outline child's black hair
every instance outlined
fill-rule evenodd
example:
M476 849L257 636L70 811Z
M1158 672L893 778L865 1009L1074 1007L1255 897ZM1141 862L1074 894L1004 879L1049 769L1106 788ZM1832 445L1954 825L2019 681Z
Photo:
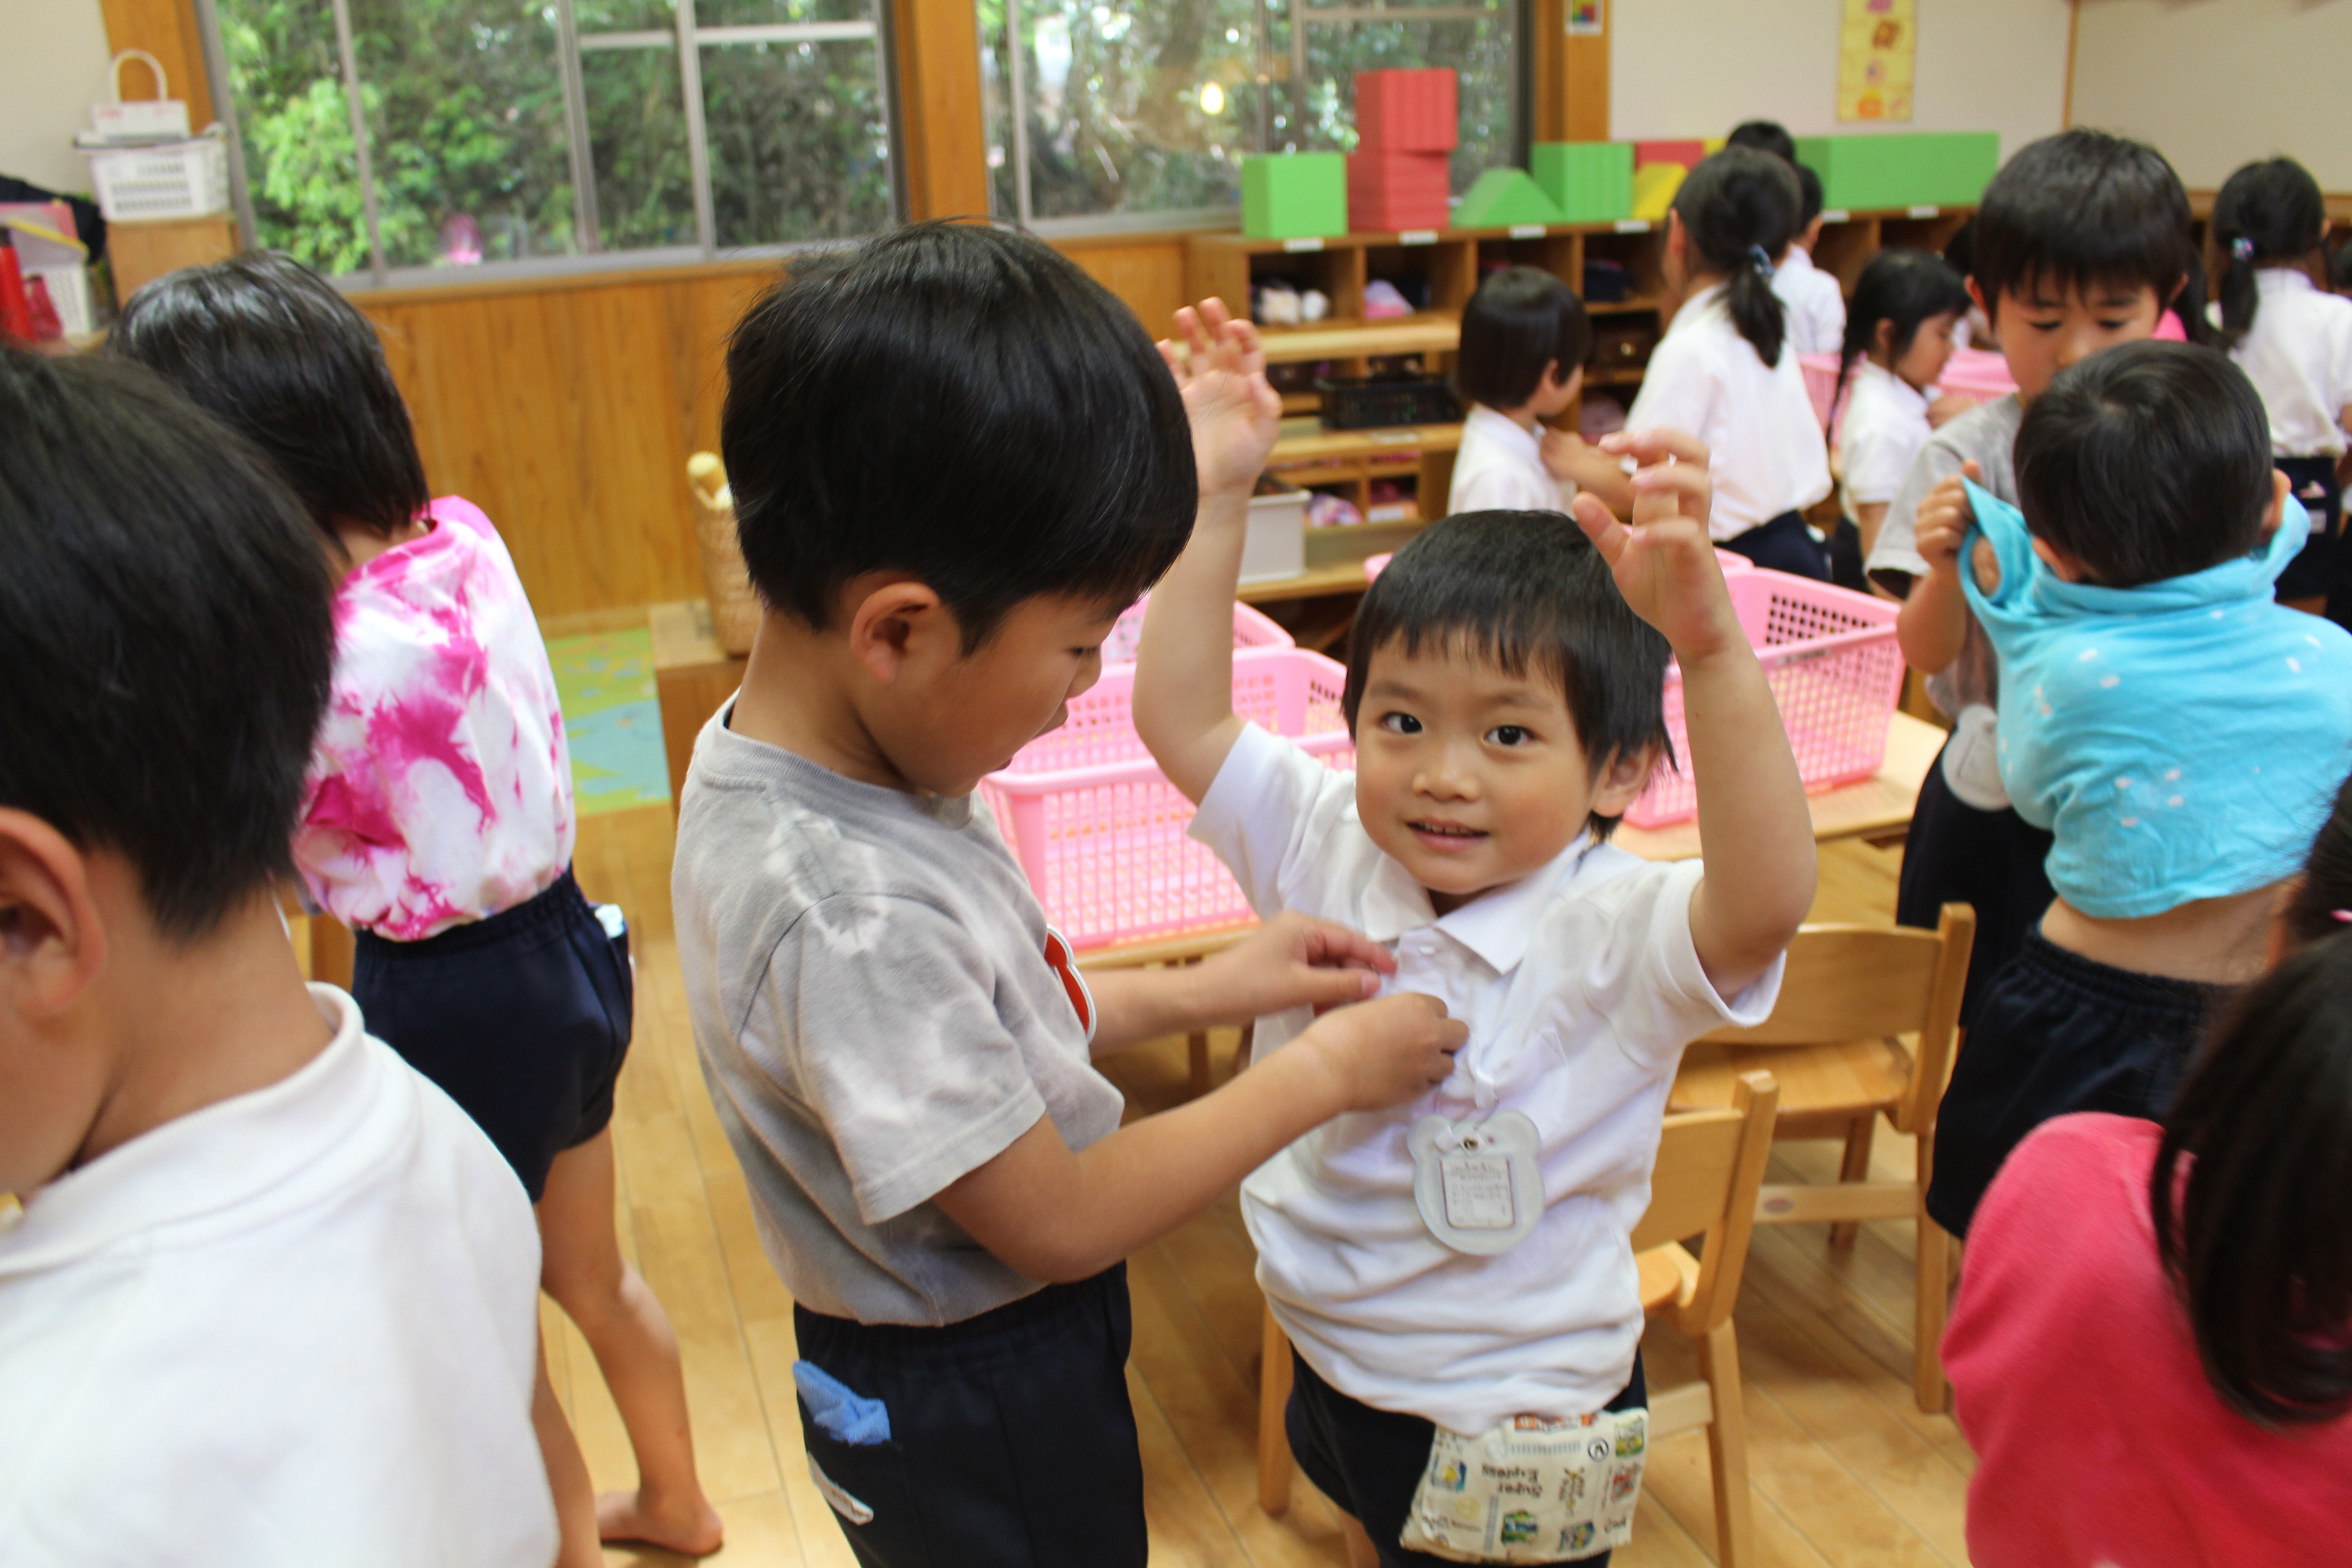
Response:
M2302 948L2242 994L2211 1034L2174 1101L2149 1178L2148 1197L2159 1257L2181 1297L2207 1378L2221 1399L2253 1421L2273 1427L2336 1420L2352 1410L2352 936L2333 934Z
M1910 348L1924 322L1946 312L1963 317L1971 304L1962 278L1946 261L1927 250L1893 246L1878 252L1864 268L1848 306L1835 402L1857 362L1876 349L1876 327L1881 321L1893 323L1889 359L1899 359Z
M0 347L0 805L38 816L79 848L116 852L132 868L157 930L177 940L196 940L289 864L312 741L329 695L333 645L328 563L299 505L259 452L145 371L100 359L53 360Z
M389 538L422 512L431 498L406 407L389 371L380 342L366 318L318 275L283 254L257 252L165 275L136 291L109 336L106 353L148 365L263 449L330 541L339 521Z
M1799 163L1792 165L1799 183L1801 199L1796 235L1801 237L1824 210L1823 186L1818 174L1808 165Z
M1592 336L1589 317L1579 296L1553 273L1524 265L1492 272L1482 281L1464 311L1454 383L1457 394L1466 401L1499 409L1526 405L1539 386L1547 365L1557 364L1556 375L1563 384L1589 357Z
M1628 607L1606 563L1574 520L1555 512L1491 510L1458 514L1429 526L1399 552L1364 595L1350 633L1342 706L1350 731L1355 729L1373 654L1395 642L1411 657L1426 645L1454 647L1518 676L1535 673L1560 683L1577 737L1596 776L1614 759L1652 752L1670 766L1674 761L1664 714L1664 683L1670 652L1665 638ZM1597 839L1608 837L1618 819L1593 815L1588 825Z
M2096 583L2117 589L2188 574L2249 553L2260 541L2262 521L2273 495L2268 425L2262 399L2242 370L2218 351L2191 344L2143 340L2106 350L2062 371L2028 409L2014 443L2014 461L2021 508L2032 532L2075 557Z
M1786 336L1786 310L1770 285L1774 267L1800 229L1801 190L1791 164L1769 153L1745 147L1727 147L1699 163L1680 185L1672 205L1699 265L1689 270L1717 274L1726 279L1726 305L1736 330L1752 345L1767 366L1777 366Z
M1990 315L1997 321L2000 296L2032 297L2038 288L2087 291L2099 285L2153 288L2160 305L2168 305L2189 272L2193 253L2188 197L2169 163L2149 146L2102 132L2077 127L2037 141L2018 152L1988 184L1974 221L1968 273L1977 281Z
M2254 273L2263 267L2301 266L2322 247L2329 221L2320 186L2307 170L2291 158L2280 157L2242 165L2227 179L2215 198L2210 228L2222 265L2218 288L2223 345L2235 346L2253 325L2260 300Z
M2289 900L2280 917L2289 939L2300 945L2352 929L2352 778L2347 778L2337 793L2329 816L2319 829Z
M1797 163L1797 148L1792 135L1779 122L1768 120L1751 120L1736 126L1726 139L1726 146L1747 148L1769 153L1794 166Z
M750 310L730 339L721 443L750 578L768 605L816 628L831 624L839 590L862 573L907 572L934 589L961 625L967 650L979 646L1018 603L1043 595L1076 595L1114 609L1132 601L1171 565L1190 537L1198 480L1185 410L1172 377L1134 315L1102 286L1035 238L983 226L938 223L902 227L840 258L798 267Z
M2352 292L2352 239L2339 244L2330 262L2328 274L2332 288L2338 292Z
M1977 218L1972 215L1962 222L1947 241L1942 253L1942 259L1965 279L1972 276Z

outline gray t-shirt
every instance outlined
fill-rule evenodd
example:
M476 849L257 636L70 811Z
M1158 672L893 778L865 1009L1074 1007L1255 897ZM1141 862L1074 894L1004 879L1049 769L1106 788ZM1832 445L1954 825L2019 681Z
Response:
M1087 1026L1046 952L1045 917L983 804L972 796L937 799L860 783L725 728L731 701L700 732L683 793L672 881L678 950L698 1054L717 1110L749 1182L762 1244L793 1299L815 1311L866 1322L946 1325L999 1307L1041 1288L987 1252L929 1200L996 1155L1046 1114L1073 1150L1102 1139L1119 1124L1122 1095L1090 1065Z
M2025 409L2013 394L1953 419L1936 432L1913 463L1894 501L1889 505L1865 570L1891 592L1907 596L1913 581L1929 570L1916 548L1915 513L1929 490L1972 458L1980 466L1983 489L2012 505L2019 504L2012 451ZM1972 613L1967 611L1966 640L1952 666L1927 680L1927 692L1944 712L1956 717L1964 707L1997 703L1999 666L1991 646Z

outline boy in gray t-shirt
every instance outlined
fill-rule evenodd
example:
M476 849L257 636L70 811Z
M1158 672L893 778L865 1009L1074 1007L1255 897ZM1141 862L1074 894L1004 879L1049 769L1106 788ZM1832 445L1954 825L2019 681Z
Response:
M1897 922L1933 930L1946 902L1971 904L1979 920L1960 1020L1972 1024L1991 979L2039 923L2053 895L2043 868L2051 837L2017 816L2000 784L1994 729L1999 675L1996 657L1963 600L1956 567L1957 538L1920 536L1916 517L1931 492L1971 479L2011 505L2018 500L2011 450L2026 409L2063 367L2109 346L2149 337L2185 281L2192 249L2187 198L2171 167L2150 147L2104 132L2078 128L2028 144L1988 184L1975 224L1969 289L1994 323L2018 393L1947 424L1922 450L1886 515L1865 570L1874 584L1906 601L1897 632L1907 663L1928 678L1928 693L1954 723L1954 733L1924 783L1906 841L1897 901Z
M682 969L707 1083L750 1183L763 1245L794 1298L802 1424L813 1473L862 1563L1143 1563L1140 1454L1123 1376L1129 1328L1122 1258L1196 1214L1296 1137L1339 1112L1402 1104L1446 1077L1465 1031L1426 995L1363 1001L1395 966L1382 947L1331 923L1287 917L1195 969L1080 976L973 789L1091 685L1116 616L1176 558L1191 531L1202 468L1230 463L1257 416L1242 374L1177 385L1124 305L1036 240L976 226L917 226L874 241L846 259L804 265L751 310L732 338L722 438L747 565L767 607L741 689L704 729L682 796L673 888ZM1334 1008L1276 1057L1187 1106L1120 1127L1122 1097L1089 1063L1092 1052L1307 1005Z

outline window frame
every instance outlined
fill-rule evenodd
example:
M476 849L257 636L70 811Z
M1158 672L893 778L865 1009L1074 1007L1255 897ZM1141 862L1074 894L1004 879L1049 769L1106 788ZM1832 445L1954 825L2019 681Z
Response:
M486 261L466 266L393 266L385 261L367 119L362 98L350 0L330 0L343 86L351 119L369 260L366 268L328 279L343 292L421 289L665 268L727 260L768 258L849 248L859 239L830 238L721 247L716 238L716 211L701 78L702 49L736 44L872 41L887 140L889 226L906 221L906 141L900 110L893 22L897 0L874 0L873 21L700 26L694 0L671 0L675 28L582 35L573 0L545 0L557 16L556 70L562 98L579 248L573 254ZM698 237L693 244L609 250L602 245L582 63L583 54L635 48L676 51ZM244 245L258 245L259 230L248 181L241 122L226 58L217 0L193 0L215 112L226 129L232 205Z
M1307 33L1314 27L1373 23L1477 20L1502 14L1513 27L1510 89L1512 167L1526 168L1531 146L1535 96L1533 65L1537 0L1507 0L1388 4L1381 0L1344 0L1326 5L1308 0L1257 0L1255 96L1246 157L1275 153L1271 109L1284 84L1275 79L1271 30L1278 12L1286 10L1289 37L1286 56L1292 128L1306 122ZM1238 222L1240 205L1036 218L1031 195L1025 54L1019 45L1025 0L1004 0L1006 156L1013 164L1014 212L996 211L994 180L990 181L991 218L1050 240L1144 233L1231 228ZM983 63L992 47L992 30L982 27L977 51Z

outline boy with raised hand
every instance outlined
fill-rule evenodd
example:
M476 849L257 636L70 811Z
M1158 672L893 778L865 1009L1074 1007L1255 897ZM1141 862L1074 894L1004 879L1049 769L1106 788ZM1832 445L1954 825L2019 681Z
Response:
M1121 1099L1090 1055L1293 1006L1363 1003L1391 961L1340 926L1294 918L1191 970L1080 976L974 789L1093 684L1115 619L1183 548L1197 491L1184 402L1130 312L1072 264L1033 238L972 225L897 230L840 260L805 266L751 309L731 341L722 441L748 568L767 608L741 689L703 729L683 795L674 879L680 958L707 1083L750 1183L764 1247L794 1299L803 1428L814 1477L862 1563L1119 1567L1146 1560L1140 1454L1124 1376L1130 1327L1122 1258L1190 1218L1289 1141L1335 1114L1399 1104L1445 1076L1463 1032L1430 997L1399 996L1328 1012L1300 1039L1295 1060L1121 1128Z
M1192 545L1151 596L1135 685L1137 727L1171 779L1202 807L1192 830L1230 866L1263 918L1318 917L1359 929L1395 951L1394 985L1429 992L1470 1027L1453 1074L1407 1103L1342 1117L1300 1139L1251 1175L1241 1190L1264 1289L1300 1361L1286 1426L1301 1468L1349 1515L1353 1562L1497 1561L1461 1511L1538 1552L1512 1562L1591 1560L1626 1540L1639 1479L1642 1320L1629 1237L1646 1205L1664 1107L1684 1045L1715 1027L1762 1020L1776 999L1783 948L1809 908L1816 870L1807 805L1770 691L1738 622L1707 539L1707 452L1677 431L1610 437L1603 448L1641 460L1630 527L1581 494L1574 521L1544 512L1473 512L1434 523L1398 554L1367 593L1351 637L1344 704L1358 750L1354 773L1337 772L1233 711L1229 620L1253 481L1273 445L1278 413L1254 330L1215 303L1180 315L1183 346L1163 345L1192 409L1202 497ZM1704 863L1648 864L1604 842L1666 748L1662 694L1669 651L1680 663L1706 851ZM1559 1426L1613 1426L1606 1458L1533 1499L1504 1490L1513 1455ZM1306 1015L1260 1019L1254 1074L1280 1067Z
M0 1218L0 1557L12 1564L315 1563L544 1568L557 1550L553 1506L531 1424L540 1252L528 1197L493 1145L446 1096L370 1036L348 995L302 980L277 904L314 733L328 698L332 646L328 574L310 524L256 451L140 370L0 350L0 1189L24 1200L14 1227Z

